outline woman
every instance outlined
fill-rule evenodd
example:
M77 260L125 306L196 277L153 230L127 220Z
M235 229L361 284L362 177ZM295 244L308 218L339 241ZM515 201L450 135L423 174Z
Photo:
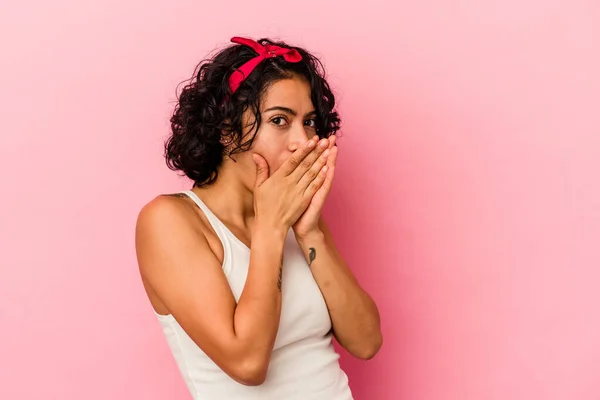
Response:
M143 283L152 306L162 326L169 345L194 399L311 399L352 400L347 377L340 367L332 342L332 335L349 353L364 360L375 356L382 343L378 311L370 296L361 289L339 253L320 213L332 185L338 148L334 144L339 122L334 100L319 60L303 49L264 39L257 41L233 37L234 44L202 63L194 79L183 89L172 119L172 133L166 144L166 160L171 169L181 171L194 182L193 189L156 197L141 209L136 226L136 249Z

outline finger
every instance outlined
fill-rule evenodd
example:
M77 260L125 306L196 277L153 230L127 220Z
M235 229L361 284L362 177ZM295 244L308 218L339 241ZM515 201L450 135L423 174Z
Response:
M329 154L327 162L328 167L330 168L335 167L336 164L339 151L339 147L335 146L329 150Z
M328 168L325 164L321 169L316 178L309 184L304 192L304 197L308 199L312 199L316 192L321 188L327 177Z
M300 179L297 185L302 189L300 190L305 190L312 181L317 178L321 170L327 163L328 157L331 150L327 148L317 159L312 165L304 174Z
M337 152L338 148L334 147L331 151L326 165L327 167L327 174L324 182L319 190L317 194L321 194L326 197L330 190L332 186L335 172L335 163L337 156Z
M326 187L326 190L329 191L332 185L334 176L335 175L336 163L338 152L338 147L334 147L331 151L329 156L327 165L328 169L326 180L323 186Z
M337 138L334 136L336 135L333 135L329 137L330 145L329 150L330 148L330 154L332 150L337 148L337 146L335 145ZM331 163L331 160L328 159L328 164L330 167ZM337 150L336 153L337 155Z
M317 143L319 144L314 147L313 151L304 158L290 175L298 183L302 178L312 167L314 163L318 161L323 152L327 150L330 142L326 139L322 139Z
M263 157L256 153L252 153L252 158L256 165L256 177L255 186L257 187L263 184L269 176L269 167L267 161Z
M313 151L316 145L318 138L315 141L315 138L312 138L298 148L284 163L278 170L277 172L283 174L283 176L287 176L294 172L304 159L308 155Z
M330 146L329 147L330 149L334 147L336 142L337 138L334 133L334 135L332 135L328 138L330 142Z

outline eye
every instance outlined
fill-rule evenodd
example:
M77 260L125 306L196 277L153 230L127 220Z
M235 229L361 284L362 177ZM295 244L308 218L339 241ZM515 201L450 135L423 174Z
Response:
M310 119L309 119L304 122L304 125L309 127L314 128L316 127L316 119L314 118Z
M283 116L276 116L269 121L272 123L273 123L278 126L284 126L287 121L286 120Z

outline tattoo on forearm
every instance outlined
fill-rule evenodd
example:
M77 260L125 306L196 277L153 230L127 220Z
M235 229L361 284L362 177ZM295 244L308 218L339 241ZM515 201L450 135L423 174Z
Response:
M279 291L281 292L282 286L282 266L280 266L278 279L277 286Z
M316 256L316 249L311 247L309 250L309 266L311 266L313 261L315 260Z

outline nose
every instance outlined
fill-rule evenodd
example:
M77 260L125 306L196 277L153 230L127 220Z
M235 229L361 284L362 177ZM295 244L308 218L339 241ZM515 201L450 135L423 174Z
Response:
M303 122L300 122L293 125L290 131L289 142L289 150L292 152L296 151L299 147L309 139Z

